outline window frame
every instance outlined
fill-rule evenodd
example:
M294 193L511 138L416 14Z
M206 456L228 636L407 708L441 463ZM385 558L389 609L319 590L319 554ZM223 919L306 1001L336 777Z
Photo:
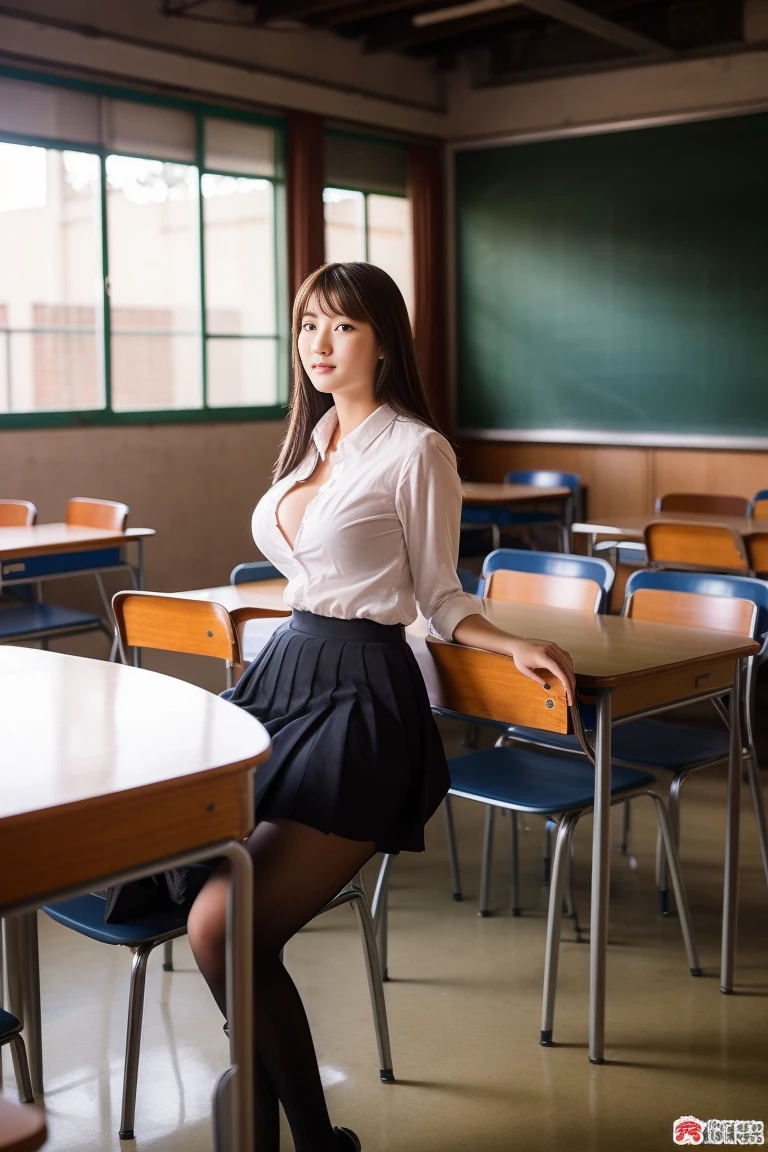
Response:
M0 77L86 92L93 95L190 112L195 118L195 157L187 162L165 157L149 148L142 154L64 140L2 132L0 141L58 151L72 151L98 156L100 173L102 308L103 325L97 335L97 353L103 366L104 408L92 409L0 413L0 430L71 427L205 423L284 420L289 392L290 335L287 309L282 305L288 297L285 173L285 120L280 116L94 82L0 65ZM108 216L106 162L109 155L125 156L195 167L198 181L198 212L199 318L202 404L201 408L116 410L112 409L111 340L112 336L109 287ZM275 332L270 335L240 338L275 340L277 402L267 406L208 407L208 339L204 244L205 214L201 185L203 175L208 174L266 180L272 187L274 228L272 249L275 292ZM273 176L209 168L205 164L205 118L215 118L272 128L274 135L275 172Z

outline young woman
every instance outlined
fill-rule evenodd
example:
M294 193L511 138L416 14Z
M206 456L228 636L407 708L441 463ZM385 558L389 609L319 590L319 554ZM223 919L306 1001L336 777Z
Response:
M418 667L403 634L419 608L443 639L508 654L520 670L540 683L553 676L573 695L571 658L556 645L512 637L485 619L482 600L462 591L456 572L462 494L453 451L434 426L419 378L408 315L399 289L384 271L367 263L327 264L308 277L297 294L293 315L294 384L290 420L272 486L253 512L253 535L259 548L288 578L286 602L293 612L234 688L230 699L256 716L270 732L273 754L256 775L256 827L248 843L255 874L254 940L256 1068L254 1089L259 1152L277 1152L279 1145L278 1101L283 1105L297 1152L353 1152L362 1146L353 1131L331 1127L307 1019L297 990L280 959L281 948L378 852L423 851L425 824L447 793L449 781L445 757ZM190 911L189 936L195 958L221 1010L225 1013L225 917L228 877L219 871L207 882Z

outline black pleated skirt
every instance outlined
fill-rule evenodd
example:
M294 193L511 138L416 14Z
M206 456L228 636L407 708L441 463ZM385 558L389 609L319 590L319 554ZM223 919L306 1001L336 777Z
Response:
M287 818L349 839L374 842L379 852L423 851L425 825L448 791L449 777L443 746L431 711L424 682L402 627L361 620L341 620L294 611L291 620L277 631L237 684L223 695L258 718L272 738L271 758L255 772L256 819Z

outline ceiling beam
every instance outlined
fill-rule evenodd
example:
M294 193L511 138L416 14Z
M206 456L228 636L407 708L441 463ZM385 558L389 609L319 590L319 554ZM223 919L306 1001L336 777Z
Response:
M640 54L668 58L674 55L673 50L663 43L652 39L585 9L569 0L524 0L525 5L537 12L579 29L598 38L603 39Z
M324 22L326 27L335 27L345 23L360 22L382 15L388 15L409 8L417 8L421 6L414 0L370 0L364 3L350 3L350 0L344 0L344 7L330 13L328 17Z
M374 25L368 32L365 43L365 50L370 53L396 50L435 44L450 40L457 40L466 34L489 28L497 28L501 34L515 24L521 22L536 22L537 14L526 9L521 4L483 12L476 15L421 27L415 26L407 16L390 21L386 20L378 26Z
M300 20L329 12L336 8L349 5L349 0L261 0L257 4L257 23L262 24L271 20L284 19L296 19Z

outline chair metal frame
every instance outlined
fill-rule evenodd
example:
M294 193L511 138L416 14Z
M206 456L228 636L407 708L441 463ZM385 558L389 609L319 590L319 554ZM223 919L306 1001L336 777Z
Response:
M21 1032L23 1024L16 1016L0 1007L0 1048L6 1045L10 1047L14 1071L20 1102L26 1104L35 1103L25 1045ZM3 1088L2 1060L0 1058L0 1094ZM2 948L0 948L0 967L2 964ZM0 1006L3 999L0 995Z
M112 599L117 641L122 660L126 664L128 648L143 647L224 658L229 668L240 660L240 645L236 629L227 609L215 602L187 599L173 595L135 590L119 592ZM119 1139L133 1139L147 963L151 954L161 943L164 949L163 966L165 971L173 971L172 941L187 933L185 924L131 947L132 956ZM373 919L360 873L321 912L349 903L354 910L362 940L379 1058L379 1074L383 1082L394 1081L386 1008ZM172 638L183 627L183 640Z

